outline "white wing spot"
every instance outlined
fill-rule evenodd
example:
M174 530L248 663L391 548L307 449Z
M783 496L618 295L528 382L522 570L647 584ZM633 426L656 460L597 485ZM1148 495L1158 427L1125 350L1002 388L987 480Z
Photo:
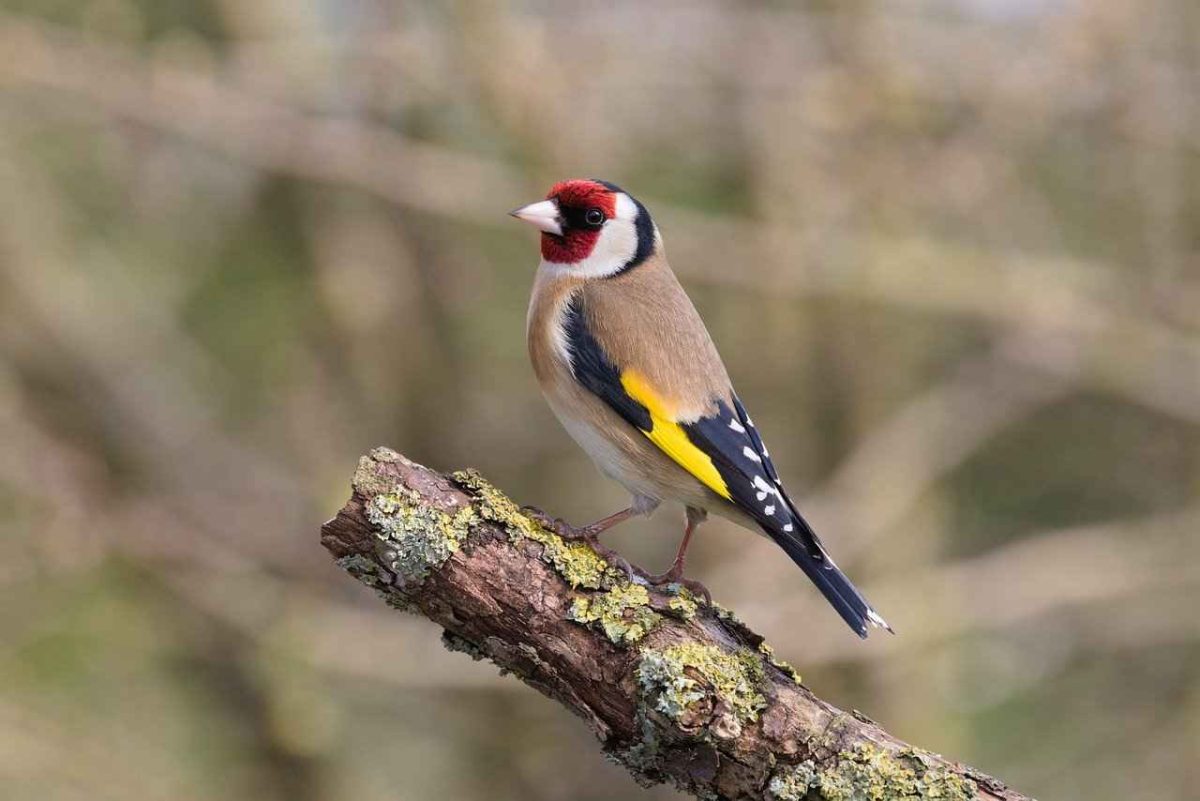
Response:
M740 433L745 433L745 429L736 418L729 420L729 427L734 431Z
M776 507L773 505L766 505L764 508L764 513L769 516L774 515Z
M744 446L743 451L743 455L747 458L757 463L761 463L761 459L758 454L754 452L752 448L748 446Z
M748 415L746 418L746 425L750 427L750 428L754 428L755 427L751 419Z
M756 498L759 501L763 501L771 491L778 491L765 481L762 476L755 475L753 479L753 486L757 489Z
M783 526L783 531L791 533L794 529L794 526L791 522Z

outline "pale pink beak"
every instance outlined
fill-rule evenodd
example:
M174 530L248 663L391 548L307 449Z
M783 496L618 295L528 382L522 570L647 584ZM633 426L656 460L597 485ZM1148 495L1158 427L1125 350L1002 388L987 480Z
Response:
M552 200L545 200L527 205L510 212L510 215L533 225L543 232L561 236L563 232L559 210L556 202Z

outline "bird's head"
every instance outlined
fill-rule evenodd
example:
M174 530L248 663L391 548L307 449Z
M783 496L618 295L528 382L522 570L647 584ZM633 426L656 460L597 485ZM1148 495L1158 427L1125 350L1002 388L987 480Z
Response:
M510 215L536 226L541 232L541 252L543 261L565 272L586 278L608 277L639 265L658 248L658 234L650 215L642 204L613 184L599 180L576 179L557 183L551 188L545 199L514 210Z

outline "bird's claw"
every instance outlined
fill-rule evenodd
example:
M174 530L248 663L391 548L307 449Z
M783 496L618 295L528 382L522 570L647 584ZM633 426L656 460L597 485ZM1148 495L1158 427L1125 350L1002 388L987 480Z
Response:
M713 603L711 594L707 587L699 581L680 578L679 583L694 594L702 598L707 606L712 607Z
M712 606L712 595L705 585L698 581L684 578L682 574L682 565L676 564L665 573L647 576L647 582L652 586L658 589L664 589L673 584L683 587L703 599L708 606Z

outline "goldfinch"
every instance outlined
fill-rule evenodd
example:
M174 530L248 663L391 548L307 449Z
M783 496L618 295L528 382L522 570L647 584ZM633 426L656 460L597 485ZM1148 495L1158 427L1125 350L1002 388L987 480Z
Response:
M644 205L612 183L596 180L571 180L554 185L545 199L514 210L511 215L541 230L541 253L527 318L527 347L537 380L548 403L571 437L587 452L602 473L625 487L632 495L631 506L581 529L548 520L564 535L589 539L634 515L649 515L664 501L680 502L686 508L686 525L676 558L667 573L649 578L655 584L678 582L703 587L682 578L686 551L695 527L711 512L771 538L799 566L856 633L865 639L869 625L892 630L836 565L787 494L757 430L732 387L727 371L698 313L668 265L660 233Z

